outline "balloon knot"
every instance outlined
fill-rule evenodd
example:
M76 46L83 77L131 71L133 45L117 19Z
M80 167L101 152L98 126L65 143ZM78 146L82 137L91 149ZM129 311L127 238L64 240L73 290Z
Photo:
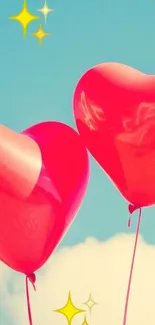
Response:
M128 207L129 213L132 214L137 210L141 208L135 205L129 204Z
M27 279L29 280L33 287L36 292L35 281L36 283L36 275L33 273L29 275L27 275Z
M135 205L129 204L128 206L128 210L131 216L130 217L128 220L128 227L132 226L131 225L131 221L132 215L136 210L139 210L141 214L141 207Z

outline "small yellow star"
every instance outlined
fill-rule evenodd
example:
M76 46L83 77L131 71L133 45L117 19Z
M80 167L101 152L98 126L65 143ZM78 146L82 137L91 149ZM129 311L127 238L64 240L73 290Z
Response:
M37 32L31 34L31 35L36 37L39 41L39 44L42 45L42 41L44 37L52 35L49 33L44 32L44 31L42 27L42 25L40 25L37 31Z
M87 321L86 317L85 315L84 322L83 321L82 325L89 325Z
M24 38L26 38L27 26L28 28L29 23L30 23L35 20L40 19L40 17L39 16L35 16L30 13L27 8L27 5L26 0L24 0L23 7L21 11L18 15L9 17L9 19L18 21L22 26L24 35Z
M46 0L45 1L44 6L40 9L36 10L40 12L44 15L45 21L45 25L46 23L47 17L49 13L53 12L54 10L49 8L47 4Z
M84 303L89 309L91 315L91 311L94 306L94 305L98 304L92 299L92 297L90 293L89 298L89 299Z
M70 292L69 292L68 296L68 300L66 304L63 308L56 310L53 311L63 314L67 319L68 323L68 325L71 325L72 320L75 315L82 312L85 312L85 310L79 309L77 308L73 305ZM87 325L86 323L85 325Z

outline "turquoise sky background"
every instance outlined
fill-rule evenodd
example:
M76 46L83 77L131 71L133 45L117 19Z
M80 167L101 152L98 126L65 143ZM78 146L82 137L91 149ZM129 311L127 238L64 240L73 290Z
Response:
M113 61L130 65L149 74L155 74L155 1L151 0L150 3L146 0L129 1L123 0L118 1L114 0L82 0L48 1L48 6L54 9L54 13L50 14L46 26L42 15L41 21L35 21L29 25L26 41L24 40L21 25L17 22L9 20L8 16L16 15L22 9L22 0L5 0L1 5L0 21L0 122L15 130L20 131L37 122L49 120L58 120L66 123L75 128L72 110L72 95L77 82L81 75L88 69L94 65L102 62ZM127 204L92 158L91 159L91 176L86 197L77 218L64 239L61 245L72 245L82 241L87 237L92 236L104 240L118 233L135 231L136 217L133 218L132 227L128 230L127 225L128 215ZM155 245L155 207L144 210L141 228L141 233L147 242ZM53 35L43 40L43 45L39 48L38 40L29 35L37 30L40 22L43 24L43 28ZM42 7L44 2L40 0L27 0L27 5L31 14L39 14L35 11ZM0 324L5 325L12 325L11 321L5 321L6 314Z

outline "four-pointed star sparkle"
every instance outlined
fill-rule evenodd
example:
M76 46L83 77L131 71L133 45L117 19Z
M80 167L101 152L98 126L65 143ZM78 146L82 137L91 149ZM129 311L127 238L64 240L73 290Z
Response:
M84 303L89 309L91 315L91 311L93 307L97 304L92 298L91 294L90 293L88 300L85 302Z
M24 35L24 38L26 38L26 34L28 25L33 21L41 18L39 17L31 14L28 9L27 6L26 0L22 0L24 1L22 10L21 11L18 15L12 16L9 17L9 19L18 21L22 26ZM42 41L44 37L51 35L50 33L44 32L41 23L37 31L36 32L31 34L33 36L37 37L41 46L42 42ZM45 22L46 24L47 15L55 10L49 8L47 4L46 0L45 1L43 8L37 10L39 11L44 14Z
M50 33L44 32L43 27L42 29L42 25L41 24L36 32L31 34L31 35L36 37L38 40L40 45L42 45L42 41L44 37L51 35Z
M45 21L45 25L46 23L46 22L48 14L53 12L54 10L48 7L46 0L45 1L44 6L40 9L36 10L40 12L44 15Z
M22 26L24 34L24 38L26 38L26 34L27 28L29 24L30 23L35 20L40 19L40 17L39 16L35 16L31 14L27 8L27 5L26 0L24 0L23 7L21 11L18 15L9 17L9 19L18 21Z
M55 312L60 313L66 317L68 324L69 325L71 325L72 321L72 320L76 314L82 313L86 311L85 310L77 308L73 303L71 298L71 294L69 291L68 298L66 305L60 309L54 310ZM85 325L87 325L86 323Z

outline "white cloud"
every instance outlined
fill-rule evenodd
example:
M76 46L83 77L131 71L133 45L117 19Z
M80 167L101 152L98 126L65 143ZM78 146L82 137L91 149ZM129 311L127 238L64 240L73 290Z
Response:
M130 266L134 240L134 235L119 235L105 242L100 242L89 237L84 243L71 247L62 249L55 253L41 273L37 277L37 292L30 291L32 312L34 325L51 324L63 325L67 324L66 320L63 316L52 311L65 305L67 299L68 291L70 290L74 304L79 308L86 308L83 304L88 298L91 291L93 299L99 304L93 307L91 318L87 311L87 318L89 325L118 325L122 324L123 312ZM155 247L146 244L140 236L139 240L130 298L127 325L139 324L144 325L155 325ZM12 317L16 319L16 325L28 325L27 313L25 295L22 291L22 282L17 283L18 277L13 281L17 281L14 290L14 294L7 292L7 309L12 313ZM83 321L83 314L78 314L73 321L73 325L81 325Z

